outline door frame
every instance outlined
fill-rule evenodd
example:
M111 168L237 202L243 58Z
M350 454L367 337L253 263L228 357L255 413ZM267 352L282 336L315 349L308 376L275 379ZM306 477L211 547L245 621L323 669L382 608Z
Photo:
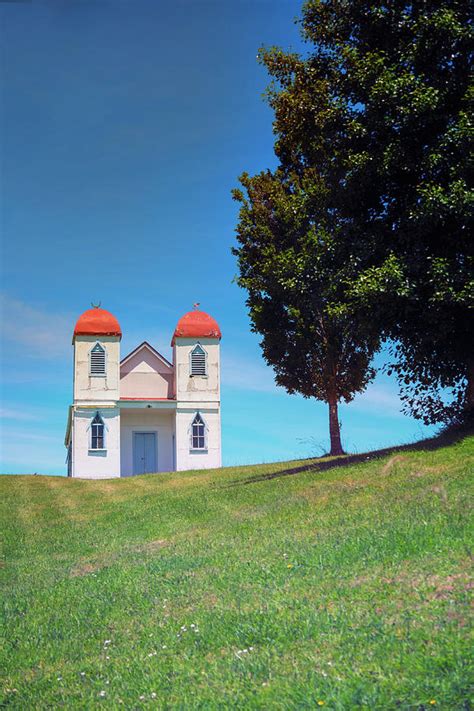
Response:
M155 472L148 472L150 473L154 473L159 471L158 462L158 431L155 429L142 429L137 430L132 430L132 476L140 475L134 472L135 456L135 435L142 434L153 434L154 438L155 446L154 445L155 453L154 451L155 459Z

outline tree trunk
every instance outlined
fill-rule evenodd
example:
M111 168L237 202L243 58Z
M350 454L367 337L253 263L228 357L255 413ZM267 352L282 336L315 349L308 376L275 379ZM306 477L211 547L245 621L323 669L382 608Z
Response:
M332 399L328 402L329 408L329 420L330 442L331 446L330 453L331 456L335 456L344 454L344 450L342 448L340 436L340 428L338 416L338 404L337 399Z

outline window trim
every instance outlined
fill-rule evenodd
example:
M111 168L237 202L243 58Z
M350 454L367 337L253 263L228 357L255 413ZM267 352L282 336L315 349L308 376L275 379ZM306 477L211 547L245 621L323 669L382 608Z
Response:
M97 410L88 427L89 433L89 452L100 452L107 451L107 427L102 416L98 410ZM101 448L97 447L93 447L93 428L94 424L101 424L103 428L102 442L103 446ZM95 423L96 418L99 418L100 423Z
M189 429L189 449L191 453L196 452L208 452L208 427L204 417L203 416L200 411L196 411L191 421ZM198 416L199 417L201 421L204 428L204 447L193 447L193 427Z
M208 354L206 350L199 341L197 342L190 351L189 356L189 377L199 377L208 378ZM193 373L193 355L198 347L204 354L204 370L205 370L204 374L197 373Z
M107 349L98 341L89 349L89 377L107 377L107 373L108 359ZM104 353L104 373L92 373L92 352L98 345Z

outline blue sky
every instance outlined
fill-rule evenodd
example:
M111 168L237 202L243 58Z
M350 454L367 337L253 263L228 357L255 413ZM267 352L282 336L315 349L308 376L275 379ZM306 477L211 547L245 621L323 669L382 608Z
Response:
M287 0L186 1L122 0L1 3L2 42L1 155L2 342L0 372L2 378L1 441L1 473L65 473L63 438L72 387L72 332L76 318L96 300L117 316L123 329L122 355L146 338L169 359L169 341L177 320L197 301L218 320L223 332L222 364L223 462L229 465L317 455L328 443L326 405L287 394L273 383L272 371L262 360L256 335L250 332L244 293L233 282L237 266L231 253L238 208L229 195L242 171L253 173L274 165L271 111L261 98L269 79L255 58L261 44L302 48L294 19L300 12L300 3ZM380 374L364 395L341 409L343 442L354 452L417 439L432 431L400 413L396 382Z

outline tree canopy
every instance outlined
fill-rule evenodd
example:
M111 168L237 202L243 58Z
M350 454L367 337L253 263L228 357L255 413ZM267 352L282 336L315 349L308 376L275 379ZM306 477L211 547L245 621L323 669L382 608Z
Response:
M329 296L329 312L351 320L359 337L373 344L377 335L395 342L392 367L399 379L407 409L427 422L437 421L474 405L474 361L472 353L472 308L474 300L472 230L472 122L470 110L473 93L471 76L473 33L470 3L465 0L453 2L383 2L327 0L310 0L303 7L301 30L309 50L305 56L275 48L261 48L259 56L273 80L267 96L274 113L275 150L280 166L270 175L292 194L295 184L301 201L292 203L293 210L301 211L319 241L313 253L313 272L324 264L320 275L339 285ZM299 289L316 290L314 279L299 275ZM447 408L440 393L448 387L454 396ZM272 233L277 245L286 229L285 223ZM249 289L250 283L244 274L239 283ZM244 242L239 251L240 256L250 246ZM249 291L251 314L254 294ZM251 252L257 266L259 253ZM262 318L254 326L263 329Z
M261 344L264 358L274 368L277 383L285 387L289 393L297 393L326 402L329 407L330 454L343 454L337 405L341 401L350 402L356 393L362 391L375 374L370 364L379 342L378 334L361 327L354 315L341 301L345 280L352 272L352 267L329 226L333 218L315 220L315 205L324 201L326 190L324 181L314 181L313 170L302 170L287 175L281 170L263 172L253 177L244 174L240 179L245 192L235 189L234 196L241 204L237 237L240 247L233 252L238 256L239 272L238 284L248 291L247 302L254 331L262 336Z

